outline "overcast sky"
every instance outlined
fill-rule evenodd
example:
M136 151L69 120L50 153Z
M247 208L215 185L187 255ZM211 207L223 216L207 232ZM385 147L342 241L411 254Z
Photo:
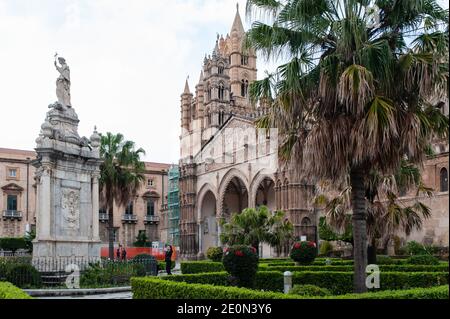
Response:
M213 50L217 32L226 35L230 30L236 11L236 2L240 2L240 10L246 30L249 25L244 13L246 0L29 0L0 0L0 147L27 149L33 149L49 104L56 100L55 83L58 74L53 65L53 57L56 52L65 57L71 70L72 88L72 104L80 119L79 132L81 136L90 136L96 124L100 132L120 132L146 150L145 160L159 162L178 163L179 154L180 114L180 97L186 77L190 76L190 84L192 91L197 82L205 53L210 54ZM260 60L258 65L260 77L267 66ZM439 1L447 8L447 1Z

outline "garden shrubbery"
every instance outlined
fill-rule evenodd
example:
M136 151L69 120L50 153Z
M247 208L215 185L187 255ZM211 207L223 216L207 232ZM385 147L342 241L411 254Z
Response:
M146 275L146 271L143 264L120 262L109 262L102 265L99 263L90 265L90 267L83 272L80 278L80 284L84 287L102 287L109 286L128 285L131 277L141 277Z
M17 238L0 238L0 249L1 249L8 251L12 251L14 254L17 250L22 249L28 249L28 244L25 238L21 237Z
M327 296L331 295L331 293L328 289L319 287L314 285L294 285L292 289L291 289L289 293L292 294L304 296Z
M8 282L0 282L0 299L33 299L29 295L17 287L12 284Z
M258 266L258 256L255 248L243 245L236 245L225 249L223 259L223 264L225 269L232 277L236 281L236 285L240 287L253 287Z
M313 242L308 242L304 241L302 242L297 242L293 244L290 255L291 259L292 259L299 264L303 265L307 265L312 264L317 256L317 248L315 243Z
M39 272L30 264L21 263L15 264L12 263L1 266L0 271L0 280L2 276L6 281L7 281L20 288L39 288L42 284L41 276Z
M208 272L217 272L224 271L225 269L223 264L219 262L199 261L190 261L186 262L181 262L180 266L182 274L192 274Z
M286 294L274 292L258 291L244 288L232 287L216 286L205 284L189 284L185 282L177 282L170 280L163 280L162 278L147 277L143 278L131 278L133 297L135 299L313 299L381 299L449 299L449 285L444 286L427 288L387 291L373 292L362 294L352 294L337 296L303 296L292 294Z
M416 255L409 257L407 261L409 263L407 264L420 265L439 265L439 260L438 258L431 255L427 255L426 254L422 255Z
M207 258L214 262L221 262L223 257L223 248L221 247L209 247L206 254Z

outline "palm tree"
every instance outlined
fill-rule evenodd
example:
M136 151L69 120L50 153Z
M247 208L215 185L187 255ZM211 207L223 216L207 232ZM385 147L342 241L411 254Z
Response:
M413 204L407 205L403 204L398 198L398 194L400 190L407 191L416 186L416 197L422 194L426 197L431 197L434 191L424 185L418 168L402 159L400 169L396 174L389 176L382 176L372 170L366 185L366 197L368 206L367 211L367 235L369 244L367 252L368 256L368 263L372 264L376 263L376 249L380 240L385 249L390 241L397 233L404 233L408 236L414 230L421 230L423 221L431 216L431 211L427 206L417 199L413 201ZM326 187L322 187L321 191L315 196L315 204L321 205L325 207L325 213L327 224L334 228L336 231L341 232L349 227L349 216L351 213L351 204L349 200L350 191L349 186L330 200L327 195Z
M259 127L277 127L281 136L280 154L283 159L294 159L302 176L317 179L327 179L337 185L348 180L351 193L355 267L354 282L355 292L365 292L365 272L367 260L367 245L365 184L372 169L386 176L398 169L401 159L405 157L412 163L422 163L425 157L424 150L435 133L445 135L448 131L448 121L430 101L446 96L448 73L448 10L444 10L433 0L248 0L247 14L261 13L262 21L255 21L247 34L245 44L269 59L285 58L288 62L280 65L274 73L252 84L249 92L253 102L260 102L269 108L268 114L258 121Z
M261 206L256 209L250 208L244 209L241 214L236 213L232 215L229 222L221 220L222 231L220 236L223 243L230 245L250 245L259 251L259 243L264 242L278 249L290 241L293 235L293 226L285 217L285 213L280 211L275 212L272 214L266 206Z
M127 205L138 189L144 179L145 164L140 160L140 156L146 154L142 147L135 151L135 143L131 141L125 141L123 134L113 134L108 132L107 134L101 136L101 141L100 154L103 161L101 166L100 187L101 200L104 208L108 211L109 219L108 227L109 243L109 259L114 260L114 225L113 214L114 202L120 206Z

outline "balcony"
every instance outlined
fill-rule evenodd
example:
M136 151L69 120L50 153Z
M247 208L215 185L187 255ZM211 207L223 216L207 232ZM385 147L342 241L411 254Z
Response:
M137 216L132 214L125 214L123 215L122 216L122 222L125 223L137 223Z
M105 222L109 221L109 217L108 213L99 213L99 219L101 222Z
M160 218L159 216L151 215L146 215L144 218L144 223L147 224L158 224L160 222Z
M3 220L12 219L10 220L18 219L16 220L21 220L22 218L22 212L13 210L6 210L4 211L3 212Z

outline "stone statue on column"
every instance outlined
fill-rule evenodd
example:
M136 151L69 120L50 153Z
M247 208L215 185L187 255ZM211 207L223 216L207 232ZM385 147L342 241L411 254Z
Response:
M56 59L57 55L56 53L54 64L56 68L60 75L57 79L56 84L56 93L59 104L66 107L71 108L71 100L70 87L71 83L70 78L70 69L66 62L66 60L62 57L58 57L59 67Z

